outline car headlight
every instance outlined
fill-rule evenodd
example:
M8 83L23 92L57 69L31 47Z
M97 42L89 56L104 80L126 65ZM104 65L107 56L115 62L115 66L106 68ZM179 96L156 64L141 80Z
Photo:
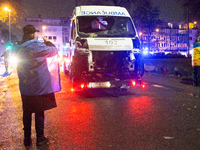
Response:
M17 64L18 60L18 58L14 55L10 55L9 58L9 63L16 64Z

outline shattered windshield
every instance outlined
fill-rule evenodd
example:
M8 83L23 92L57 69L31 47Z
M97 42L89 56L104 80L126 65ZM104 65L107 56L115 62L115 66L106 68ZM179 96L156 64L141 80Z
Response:
M78 26L78 33L80 37L133 37L136 35L135 30L132 23L130 18L128 17L109 16L81 16L77 18Z

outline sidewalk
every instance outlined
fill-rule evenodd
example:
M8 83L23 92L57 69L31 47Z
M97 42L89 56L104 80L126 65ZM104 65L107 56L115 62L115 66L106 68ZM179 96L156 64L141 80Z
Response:
M15 71L12 75L5 77L3 77L0 81L0 97L1 101L0 106L0 131L1 129L0 138L0 149L4 150L15 150L17 149L22 150L23 148L22 142L23 140L23 135L22 112L21 99L18 86L18 80L16 72Z
M24 137L23 126L22 117L23 119L22 104L21 97L19 89L19 83L17 74L16 69L16 67L12 67L12 74L6 77L2 77L2 79L0 79L0 127L0 150L47 150L46 147L38 147L34 144L33 145L32 147L24 147L23 142ZM32 137L33 143L37 143L36 142L36 137L34 115L33 113L32 118ZM45 115L47 119L47 113L49 112L45 112ZM46 119L45 121L45 127L46 125Z

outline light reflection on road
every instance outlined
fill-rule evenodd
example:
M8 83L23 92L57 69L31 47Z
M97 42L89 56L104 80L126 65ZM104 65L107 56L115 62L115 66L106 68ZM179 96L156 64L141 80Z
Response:
M51 141L53 137L55 139L55 143L59 143L57 147L62 148L68 147L68 149L89 149L93 150L100 149L129 149L135 147L140 147L142 143L143 147L147 148L150 143L146 143L145 138L151 137L149 141L154 142L152 141L158 138L151 135L159 132L157 130L160 126L159 121L160 123L157 113L157 104L154 98L146 96L134 94L126 95L121 95L118 97L113 97L109 95L99 92L96 93L91 96L86 96L80 95L76 93L64 93L70 90L63 85L62 91L60 93L56 93L56 98L58 106L55 110L55 113L50 114L49 118L55 118L55 120L49 120L55 122L49 126L52 132L56 132L56 135L52 135ZM57 146L49 144L52 148ZM67 82L65 83L62 84L68 84Z
M95 137L95 132L96 130L94 125L93 127L94 117L94 109L92 105L90 103L86 102L72 102L74 103L70 103L66 109L67 110L65 116L66 114L66 117L64 121L68 126L68 131L70 132L68 136L69 136L73 145L73 147L79 148L81 149L86 148L85 146L86 142L89 148L90 147L89 149L95 149L94 145L91 143L94 143Z
M151 98L146 96L143 96L139 97L134 97L129 99L128 102L128 107L127 105L129 116L135 117L134 118L134 122L138 124L140 124L145 123L143 122L149 123L153 121L150 117L153 112L153 107L154 107L152 103L151 105Z

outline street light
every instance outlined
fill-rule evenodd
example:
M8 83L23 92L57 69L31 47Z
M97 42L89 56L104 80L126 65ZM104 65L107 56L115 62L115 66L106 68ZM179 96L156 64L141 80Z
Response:
M141 42L140 48L143 49L143 41L142 34L144 33L140 32L139 33L139 34Z
M159 29L157 27L156 32L158 33L156 39L156 47L157 49L155 50L160 52L159 48L158 47L159 42L158 41L159 37L158 39L159 33Z
M198 27L197 26L197 22L195 20L194 24L194 28Z
M10 10L6 7L3 9L9 12L9 43L11 43L11 34L10 21L10 14L11 10Z
M171 29L173 26L173 24L172 23L168 23L168 25L170 28L170 53L171 51Z

